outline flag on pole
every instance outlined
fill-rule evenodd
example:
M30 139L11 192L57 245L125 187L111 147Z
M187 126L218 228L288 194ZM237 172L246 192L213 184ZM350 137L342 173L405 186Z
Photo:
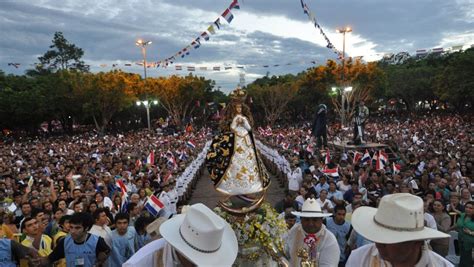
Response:
M363 164L361 165L365 165L370 164L371 166L371 157L367 149L366 150L361 160L359 161Z
M196 145L194 141L190 140L186 142L186 145L191 148L194 149L196 148Z
M142 164L142 163L140 159L137 159L135 165L137 168L141 168Z
M322 173L328 176L335 178L339 178L338 167L334 168L331 169L327 168L326 168L322 170Z
M117 179L116 182L116 186L119 190L120 188L121 194L123 194L127 195L127 188L122 179Z
M145 208L147 209L149 213L155 217L158 215L159 211L165 207L163 203L154 195L151 195L145 204Z
M154 151L151 151L147 158L146 163L147 164L154 165L155 160L154 159Z
M327 165L331 162L331 158L329 149L328 148L326 153L325 160L325 165Z
M363 154L357 151L354 154L353 160L353 164L356 164L362 159L363 155Z
M388 163L388 158L386 154L382 151L379 150L376 159L376 168L374 168L378 171L379 170L384 170L385 167Z
M395 161L392 165L393 174L397 174L400 173L401 167L399 164L395 164Z
M230 24L233 19L233 15L230 10L231 9L227 9L220 15Z

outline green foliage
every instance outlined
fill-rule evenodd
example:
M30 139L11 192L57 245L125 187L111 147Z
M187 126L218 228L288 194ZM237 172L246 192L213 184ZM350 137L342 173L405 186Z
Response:
M60 70L75 70L85 72L89 71L89 66L85 65L81 59L85 53L82 49L71 43L64 37L62 32L55 32L50 49L42 56L38 58L39 62L36 66L36 69L27 71L27 74L32 75L43 75L52 72Z

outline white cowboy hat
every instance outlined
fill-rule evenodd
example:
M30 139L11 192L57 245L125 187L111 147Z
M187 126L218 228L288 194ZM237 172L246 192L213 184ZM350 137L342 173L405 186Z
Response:
M356 231L367 239L377 243L388 244L399 243L409 241L444 238L449 237L449 235L433 229L424 226L424 217L423 200L419 197L406 193L397 193L382 197L378 208L366 207L359 207L353 213L351 221L353 226Z
M330 213L323 213L320 206L316 200L317 199L311 198L307 198L304 202L302 206L302 210L300 212L292 211L291 213L296 216L303 217L313 218L322 217L328 217L333 215Z
M236 258L238 250L238 246L237 239L234 232L229 224L210 209L201 203L199 203L191 206L185 214L175 216L163 223L160 227L160 233L167 242L184 256L198 266L232 266Z

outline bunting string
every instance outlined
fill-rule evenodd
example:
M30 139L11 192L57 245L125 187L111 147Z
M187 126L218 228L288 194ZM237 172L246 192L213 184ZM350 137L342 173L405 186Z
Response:
M419 49L412 55L408 52L388 53L377 53L366 56L369 57L376 56L389 63L396 64L402 63L407 59L411 58L420 59L430 55L441 55L455 52L462 51L465 46L468 48L474 48L474 44L467 45L457 45L445 48ZM316 64L316 61L304 61L283 63L263 64L227 64L223 63L219 64L208 64L204 66L186 65L180 65L182 70L187 70L188 67L192 67L190 71L218 71L234 69L266 68L283 67L293 65L301 65ZM143 66L143 61L138 62L131 62L121 63L85 65L89 67L97 67L104 68L111 67L112 69L117 68L139 66ZM9 62L7 65L17 69L23 66L35 66L42 65L38 63L32 64L24 64L16 62ZM147 63L147 68L157 67L156 64ZM362 60L363 56L350 57L355 60Z
M172 64L180 58L183 58L191 54L191 50L200 48L203 41L205 42L210 40L210 36L216 34L216 31L221 29L222 25L221 20L222 17L229 25L232 21L234 16L231 10L235 10L240 9L240 5L238 0L233 0L230 4L213 23L208 26L199 36L194 39L185 47L177 52L173 55L165 59L160 60L151 63L152 67L160 67L165 68ZM176 70L178 70L178 66L176 66Z
M338 56L339 59L342 59L342 53L338 50L335 47L329 39L323 29L317 21L317 20L314 14L309 8L307 4L302 0L300 0L302 9L303 9L304 14L306 14L315 27L319 30L321 35L322 35L327 43L326 47L329 49Z

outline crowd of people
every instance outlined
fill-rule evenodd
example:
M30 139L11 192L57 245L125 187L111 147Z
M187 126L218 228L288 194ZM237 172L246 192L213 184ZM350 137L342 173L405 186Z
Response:
M372 116L365 125L363 141L390 145L390 150L383 147L361 151L347 149L340 151L331 146L332 141L341 142L351 131L332 124L327 129L328 139L317 142L309 124L302 124L289 127L260 128L256 131L256 144L268 168L288 190L283 200L276 204L275 209L287 223L288 233L285 237L285 251L292 267L300 264L299 245L315 239L320 266L357 266L353 257L363 258L377 250L383 259L389 258L379 245L424 240L423 244L416 242L412 244L415 252L425 247L443 257L449 256L450 240L448 234L457 233L458 239L455 246L460 256L460 266L472 266L474 239L473 121L469 116L424 114L408 116ZM2 245L21 266L28 266L28 260L35 265L80 266L120 266L151 240L162 235L172 247L183 247L177 252L169 247L163 251L171 254L166 258L183 262L191 260L197 247L206 250L206 245L196 236L206 220L217 220L211 211L203 206L186 207L191 214L179 215L181 206L189 201L193 185L202 174L205 152L211 139L210 130L204 128L174 133L141 131L101 136L91 133L50 138L26 138L2 143L0 158L0 209ZM403 223L415 214L415 230L421 227L418 223L418 198L423 201L422 224L445 234L428 233L418 240L409 237L393 242L370 236L361 221L361 213L372 212L381 220L394 221L387 215L377 215L377 207L390 210L401 201L412 202L415 209L401 215L400 223L386 228L404 228ZM235 240L224 223L212 231L223 232L233 245ZM158 230L149 228L157 218L170 219ZM195 241L188 243L172 243L180 235ZM197 232L182 232L184 223ZM225 253L218 247L219 257L225 260ZM221 241L209 236L215 246ZM443 261L430 254L435 263ZM205 221L185 218L195 216ZM383 164L378 164L384 154ZM376 258L368 262L375 264ZM85 254L91 257L78 257ZM375 224L385 225L383 221Z
M201 175L205 154L201 153L205 148L209 132L206 128L194 132L188 127L186 131L169 133L164 129L160 129L156 132L140 131L101 136L93 133L47 138L24 138L1 143L0 160L0 236L13 240L26 247L33 248L43 259L44 264L56 262L60 266L69 266L71 248L78 242L91 242L91 246L97 248L94 259L82 259L77 266L89 266L93 262L119 266L153 238L153 232L146 231L148 225L154 221L155 217L168 218L179 212L179 208L188 201L197 178ZM28 266L26 259L22 259L21 266ZM17 251L15 256L29 256ZM149 201L153 195L158 202Z
M291 227L299 218L291 213L301 211L306 199L314 198L324 212L335 215L325 222L327 227L337 238L340 251L339 266L344 266L352 250L373 242L355 231L350 223L355 210L363 206L378 207L382 196L398 193L407 193L418 196L424 200L424 216L426 225L445 233L457 232L459 242L454 243L461 256L461 266L472 266L472 251L474 243L474 182L473 177L474 135L472 118L468 116L423 114L406 117L384 116L371 118L365 126L365 142L388 144L392 149L379 148L360 151L345 148L345 151L329 150L324 146L318 149L309 124L291 127L259 129L259 139L269 147L265 150L274 150L274 153L263 153L283 156L271 156L275 169L288 191L284 199L275 206ZM448 256L450 237L429 241L432 250L443 257ZM328 127L329 146L333 140L340 143L348 131L333 125ZM381 154L387 155L381 166L376 163Z

